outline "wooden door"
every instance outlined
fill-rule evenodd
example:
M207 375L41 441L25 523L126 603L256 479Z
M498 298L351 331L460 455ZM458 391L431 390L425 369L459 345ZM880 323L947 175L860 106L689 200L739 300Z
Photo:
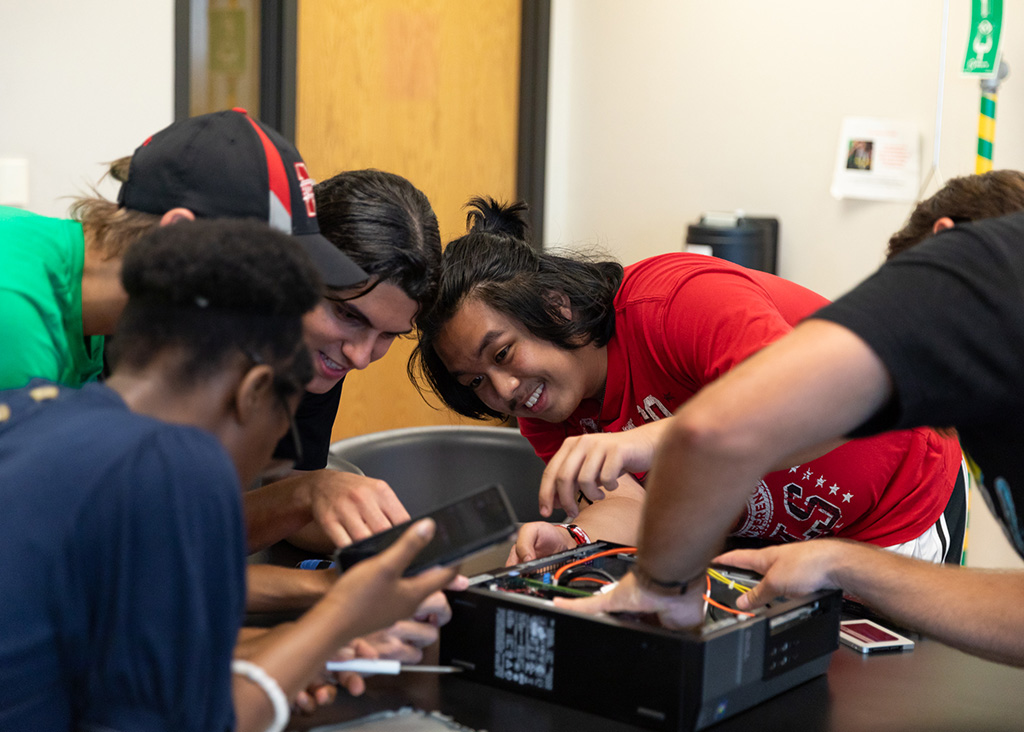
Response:
M515 197L521 12L520 0L299 0L298 7L296 142L315 179L323 179L343 170L373 167L405 176L427 195L438 217L443 243L465 232L465 201L477 194L509 200ZM440 411L435 397L427 405L405 376L412 340L396 341L385 358L347 377L333 439L398 427L469 422L447 410Z

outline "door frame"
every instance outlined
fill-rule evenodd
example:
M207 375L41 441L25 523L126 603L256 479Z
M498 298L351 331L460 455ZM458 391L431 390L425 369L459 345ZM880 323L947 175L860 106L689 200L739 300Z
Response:
M294 142L295 128L297 33L298 0L260 0L260 39L259 43L260 65L259 95L260 99L260 120L278 131L289 141ZM191 96L191 40L194 29L206 27L207 21L201 10L208 5L204 0L175 0L174 118L179 121L189 116Z
M534 246L540 250L544 219L551 0L521 0L520 80L517 143L516 193L518 198L529 202L528 218ZM294 143L296 121L298 0L260 0L260 119ZM207 4L202 0L175 0L175 121L189 117L191 93L191 38L194 24L207 23L200 10Z

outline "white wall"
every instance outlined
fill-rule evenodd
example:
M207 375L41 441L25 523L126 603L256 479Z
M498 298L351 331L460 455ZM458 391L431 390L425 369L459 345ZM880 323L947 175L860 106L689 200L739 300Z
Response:
M705 210L736 209L780 217L780 274L833 298L877 267L889 234L902 224L912 205L833 199L829 192L840 123L844 115L891 117L914 121L922 133L923 176L930 166L938 86L942 4L939 0L802 0L693 2L680 0L554 0L545 243L605 247L625 262L682 247L685 230ZM979 98L979 82L957 76L967 42L970 2L952 1L950 11L940 169L945 178L974 172ZM1015 71L1013 27L1024 14L1024 0L1004 0L1004 46L1011 73L1000 89L995 150L995 166L1024 168L1024 67L1024 52Z
M147 136L173 121L173 76L174 0L32 0L28 2L4 2L0 14L0 157L29 160L29 209L58 217L66 213L70 197L85 192L105 173L105 163L132 152ZM104 185L100 190L107 196L116 195L116 186Z
M938 89L943 3L938 0L799 0L698 2L678 0L553 0L545 245L599 247L626 263L682 247L686 229L703 211L742 209L752 215L774 215L780 219L780 275L835 298L878 267L889 235L901 226L913 205L833 199L829 191L841 120L845 116L891 117L913 121L922 133L922 179L931 167ZM974 172L980 90L978 81L960 77L970 20L970 2L950 1L939 170L943 179ZM1024 12L1024 0L1004 0L1004 56L1012 71L1000 89L994 159L996 168L1024 168L1024 54L1013 47ZM968 557L971 565L1022 566L975 495Z

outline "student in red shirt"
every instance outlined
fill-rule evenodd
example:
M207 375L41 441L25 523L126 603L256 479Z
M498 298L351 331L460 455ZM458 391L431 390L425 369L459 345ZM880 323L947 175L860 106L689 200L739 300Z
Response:
M703 387L788 331L828 301L795 283L711 257L685 253L664 254L627 266L535 251L526 241L521 204L508 207L476 198L469 233L448 245L444 253L439 300L418 322L421 340L410 364L452 409L473 418L512 416L548 466L539 489L542 514L560 506L575 520L571 528L538 522L523 527L509 562L524 561L568 548L591 538L634 544L644 496L643 483L667 417ZM730 517L732 535L775 543L836 536L867 542L931 561L960 563L966 514L966 492L960 448L954 436L918 428L840 444L769 472L753 485L742 513ZM714 511L716 487L703 485L703 499Z

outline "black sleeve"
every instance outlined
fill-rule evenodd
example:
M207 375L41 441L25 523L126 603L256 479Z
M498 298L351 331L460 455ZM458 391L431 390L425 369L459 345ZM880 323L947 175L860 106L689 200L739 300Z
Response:
M303 395L296 413L295 420L299 435L303 459L296 461L295 468L299 470L318 470L326 467L334 422L337 416L344 378L328 392L321 394L307 392ZM279 442L274 453L274 458L296 459L293 438L289 432Z
M967 427L991 421L994 415L1024 407L1019 368L1024 359L1024 281L1024 249L1017 244L1024 233L1024 217L1016 216L984 221L945 232L896 257L854 290L812 316L836 322L860 336L886 365L894 384L893 400L853 435L860 436L884 430L926 425Z

